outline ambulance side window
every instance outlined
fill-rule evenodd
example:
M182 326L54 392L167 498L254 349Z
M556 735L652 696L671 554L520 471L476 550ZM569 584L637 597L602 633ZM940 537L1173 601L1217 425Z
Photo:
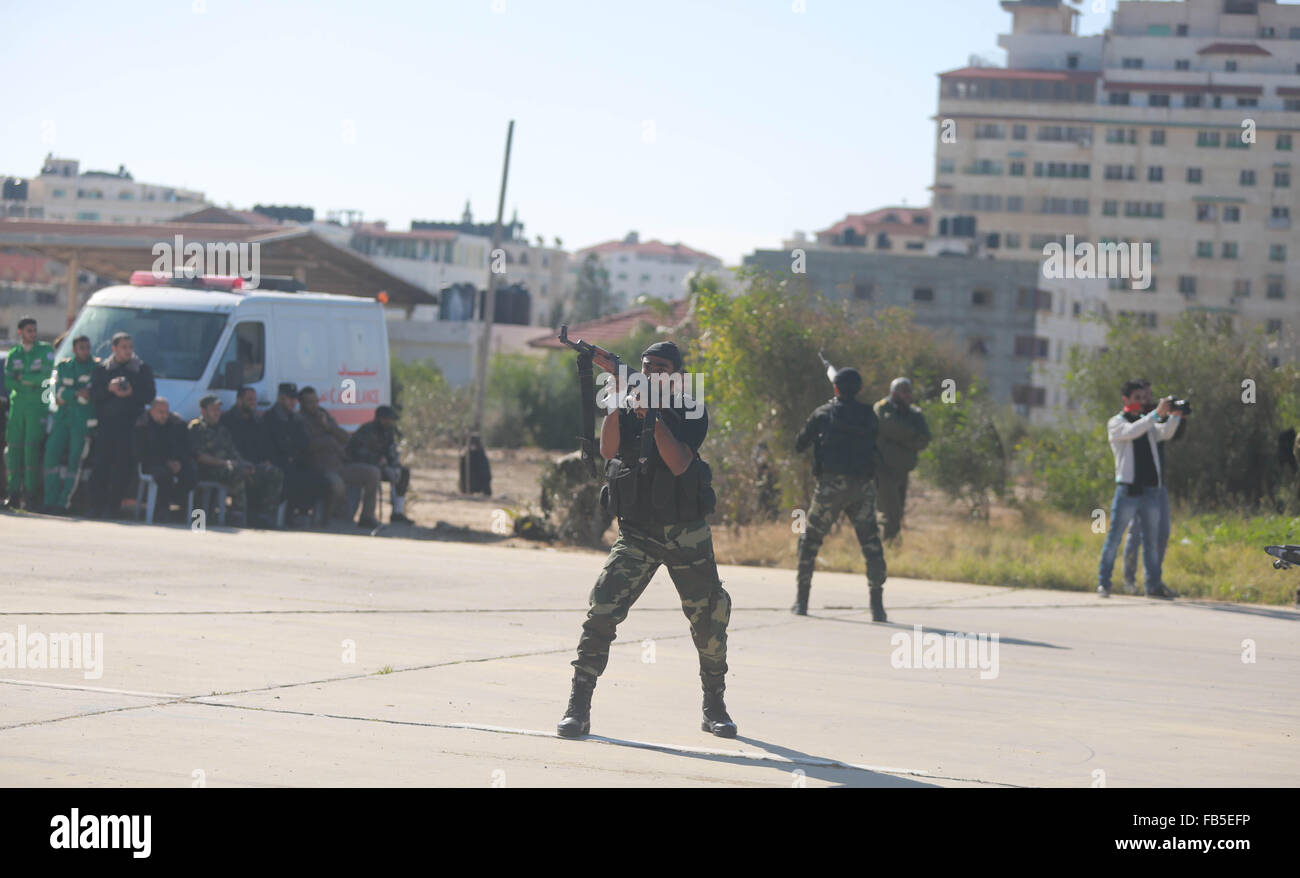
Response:
M237 325L219 362L210 384L210 389L237 390L241 385L255 384L263 379L265 371L265 326L260 322L244 322Z

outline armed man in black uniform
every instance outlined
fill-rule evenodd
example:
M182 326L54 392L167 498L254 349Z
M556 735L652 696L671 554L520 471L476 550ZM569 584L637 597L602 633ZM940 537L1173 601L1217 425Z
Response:
M702 730L721 737L735 737L738 729L726 711L723 699L726 664L726 632L732 603L718 576L710 530L705 518L716 505L709 468L697 454L709 427L703 403L676 392L667 400L644 397L605 418L600 435L600 455L606 462L607 485L602 492L602 506L618 517L620 534L591 593L588 612L578 646L571 697L556 733L570 739L590 733L590 702L597 678L605 669L615 632L660 566L666 565L680 598L699 657L700 675L704 694ZM650 346L642 355L642 375L664 377L682 372L682 357L675 343L664 341ZM602 349L596 349L594 364L613 374L618 362Z
M796 452L814 445L814 474L817 478L816 491L798 547L797 592L792 611L799 616L807 614L812 575L820 546L841 513L846 513L853 525L866 562L872 617L875 622L887 622L882 594L886 568L875 512L875 488L873 480L878 422L872 408L855 399L862 387L861 375L855 368L836 370L833 380L834 398L814 411L796 440Z

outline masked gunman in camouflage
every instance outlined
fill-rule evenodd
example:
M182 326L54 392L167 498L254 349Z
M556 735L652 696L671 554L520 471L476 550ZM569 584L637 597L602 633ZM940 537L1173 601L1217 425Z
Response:
M256 464L242 457L232 434L223 421L221 401L216 395L208 395L199 400L201 416L190 421L188 427L201 481L214 481L225 485L232 502L234 524L239 527L248 524L258 527L275 528L283 484L283 473L268 461ZM245 506L250 521L241 520Z
M837 370L833 380L834 398L814 411L796 439L796 451L802 452L812 445L814 449L814 474L817 479L816 491L798 546L797 592L792 611L798 615L807 615L812 576L820 545L841 514L845 513L853 525L865 560L873 621L887 622L882 597L886 566L875 514L875 486L873 482L878 422L871 408L855 399L862 386L861 374L853 367Z
M37 321L29 316L18 321L19 343L10 350L5 364L6 384L11 389L7 431L8 504L12 509L24 504L29 509L33 509L40 482L42 460L40 456L41 441L44 435L44 420L48 412L49 397L43 395L54 366L54 350L50 344L37 340Z
M702 729L720 737L735 737L738 729L727 713L723 699L726 664L726 631L732 603L718 576L710 530L705 518L716 504L709 471L697 453L707 434L708 420L702 401L692 400L678 389L666 399L640 394L632 406L607 415L601 428L600 455L606 462L607 485L602 494L608 509L618 517L620 533L590 595L589 609L578 646L571 697L556 733L564 737L579 737L590 732L590 703L597 677L604 671L615 632L660 566L666 565L680 598L698 654L704 696ZM642 376L682 374L682 357L674 342L660 342L650 346L642 355ZM594 355L594 365L613 373L617 364L602 351ZM642 425L653 420L653 440L642 444ZM658 403L653 413L647 406Z
M878 443L880 458L875 475L878 506L882 520L883 538L887 541L895 539L901 530L908 484L908 473L917 466L918 455L930 442L931 434L921 409L912 404L913 390L910 378L900 377L891 382L889 396L875 403L874 410L880 425Z

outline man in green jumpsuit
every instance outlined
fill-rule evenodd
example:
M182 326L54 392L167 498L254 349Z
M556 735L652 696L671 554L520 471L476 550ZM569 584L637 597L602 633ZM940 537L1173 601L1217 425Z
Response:
M54 424L47 440L44 458L46 508L56 512L67 509L80 478L81 468L88 452L90 431L96 424L94 404L90 401L90 381L97 359L92 357L89 337L82 335L73 340L73 355L58 362L55 368L51 404ZM67 466L60 465L66 452Z
M40 486L41 462L39 454L49 399L42 397L54 365L54 350L50 344L37 340L37 320L25 316L18 323L20 343L9 352L5 367L7 384L11 389L9 417L6 434L10 508L17 508L21 502L26 508L32 508Z

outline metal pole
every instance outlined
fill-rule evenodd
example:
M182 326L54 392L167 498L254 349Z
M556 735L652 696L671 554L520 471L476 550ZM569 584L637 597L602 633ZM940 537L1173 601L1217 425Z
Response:
M504 206L514 124L513 119L509 123L496 220L493 232L491 251L489 255L489 277L481 316L482 327L477 355L477 384L473 428L475 434L481 431L490 343L495 307L495 297L498 275L492 269L493 255L500 247Z
M71 329L80 308L78 279L79 271L79 260L77 251L73 251L69 260L66 265L67 276L66 281L66 324L65 329Z

